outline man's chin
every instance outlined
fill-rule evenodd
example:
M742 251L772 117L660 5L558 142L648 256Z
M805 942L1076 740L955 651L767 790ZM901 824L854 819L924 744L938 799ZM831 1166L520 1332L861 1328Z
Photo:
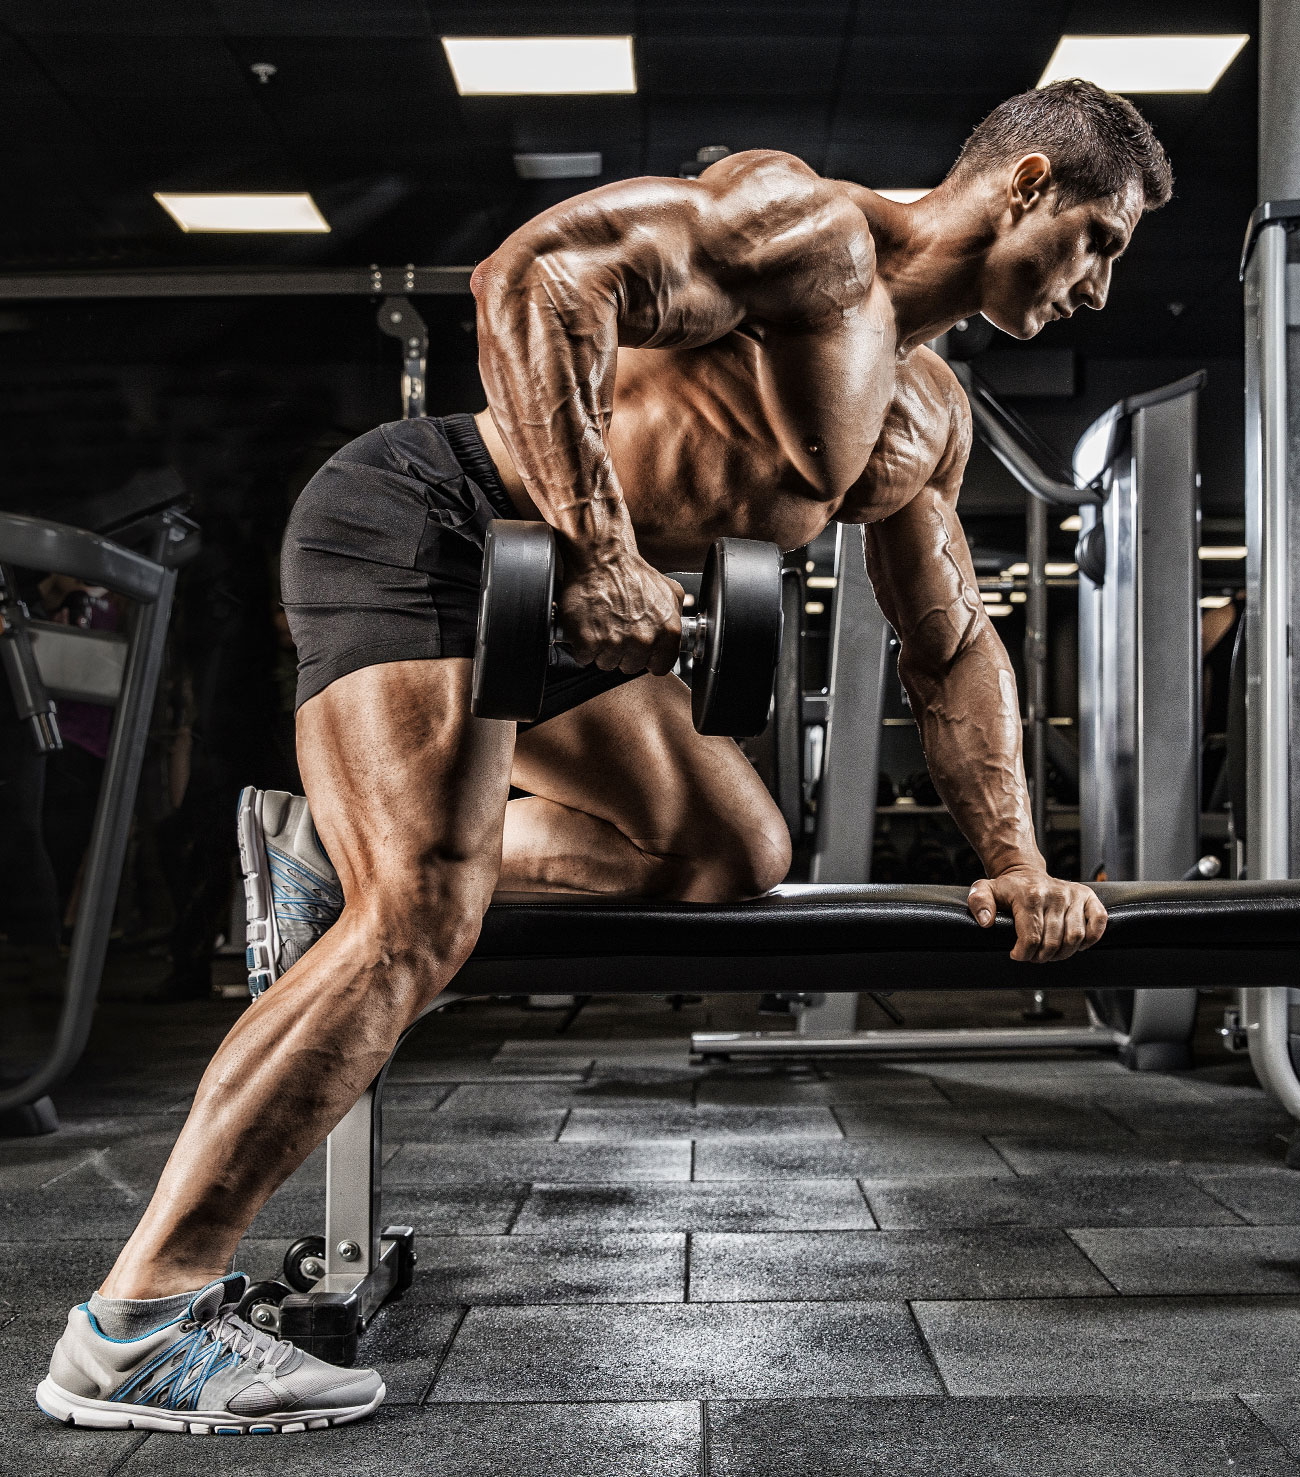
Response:
M1018 321L985 309L981 315L996 328L1014 338L1023 341L1035 337L1047 320L1039 317L1031 311Z
M1043 326L1042 322L1031 317L1019 323L1012 323L993 319L994 326L1015 339L1022 341L1029 340L1036 336Z

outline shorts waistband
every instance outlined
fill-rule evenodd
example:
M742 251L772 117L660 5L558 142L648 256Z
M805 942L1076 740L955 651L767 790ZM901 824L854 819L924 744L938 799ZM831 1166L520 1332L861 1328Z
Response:
M439 418L447 441L463 468L481 488L486 498L503 518L515 519L518 515L500 480L498 473L472 415L465 413L457 413Z

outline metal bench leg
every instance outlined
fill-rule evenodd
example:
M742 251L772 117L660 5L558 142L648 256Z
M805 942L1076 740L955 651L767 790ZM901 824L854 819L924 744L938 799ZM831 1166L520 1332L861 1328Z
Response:
M355 1362L359 1335L385 1301L401 1295L410 1284L414 1269L414 1229L406 1226L380 1227L382 1192L382 1090L391 1059L328 1138L326 1147L325 1274L308 1292L285 1297L280 1308L280 1335L329 1363L348 1366Z
M326 1141L325 1273L307 1292L287 1295L279 1305L278 1334L329 1363L345 1366L355 1364L359 1336L386 1301L400 1297L411 1286L415 1265L414 1228L402 1225L382 1226L382 1095L389 1067L418 1020L404 1031L387 1063ZM444 990L419 1019L463 997Z

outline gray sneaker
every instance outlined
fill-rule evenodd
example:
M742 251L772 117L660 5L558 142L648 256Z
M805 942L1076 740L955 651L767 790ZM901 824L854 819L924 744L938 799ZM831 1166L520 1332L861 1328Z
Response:
M318 838L305 797L279 791L262 791L248 786L240 794L238 809L238 839L245 894L246 922L246 955L250 993L255 999L301 958L338 918L343 906L343 896L336 873Z
M367 1416L377 1408L387 1392L379 1375L370 1370L336 1368L250 1325L235 1311L248 1279L238 1275L213 1282L196 1292L183 1316L132 1340L113 1340L102 1333L85 1303L74 1308L53 1354L48 1377L37 1387L36 1400L43 1412L67 1425L104 1429L136 1429L201 1434L278 1434L345 1424Z

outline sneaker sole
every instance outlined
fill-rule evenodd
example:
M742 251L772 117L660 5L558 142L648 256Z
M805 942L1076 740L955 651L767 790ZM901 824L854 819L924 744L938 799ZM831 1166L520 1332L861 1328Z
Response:
M238 844L245 899L246 933L246 960L250 995L255 999L272 985L277 977L274 961L279 957L280 941L275 919L264 829L260 812L260 791L246 786L240 793L237 814Z
M327 1409L316 1409L243 1418L228 1412L184 1412L77 1397L47 1378L37 1387L36 1400L43 1413L67 1426L94 1429L126 1429L160 1431L197 1435L237 1435L290 1434L348 1424L371 1415L385 1398L386 1388L381 1384L375 1397L365 1405Z

